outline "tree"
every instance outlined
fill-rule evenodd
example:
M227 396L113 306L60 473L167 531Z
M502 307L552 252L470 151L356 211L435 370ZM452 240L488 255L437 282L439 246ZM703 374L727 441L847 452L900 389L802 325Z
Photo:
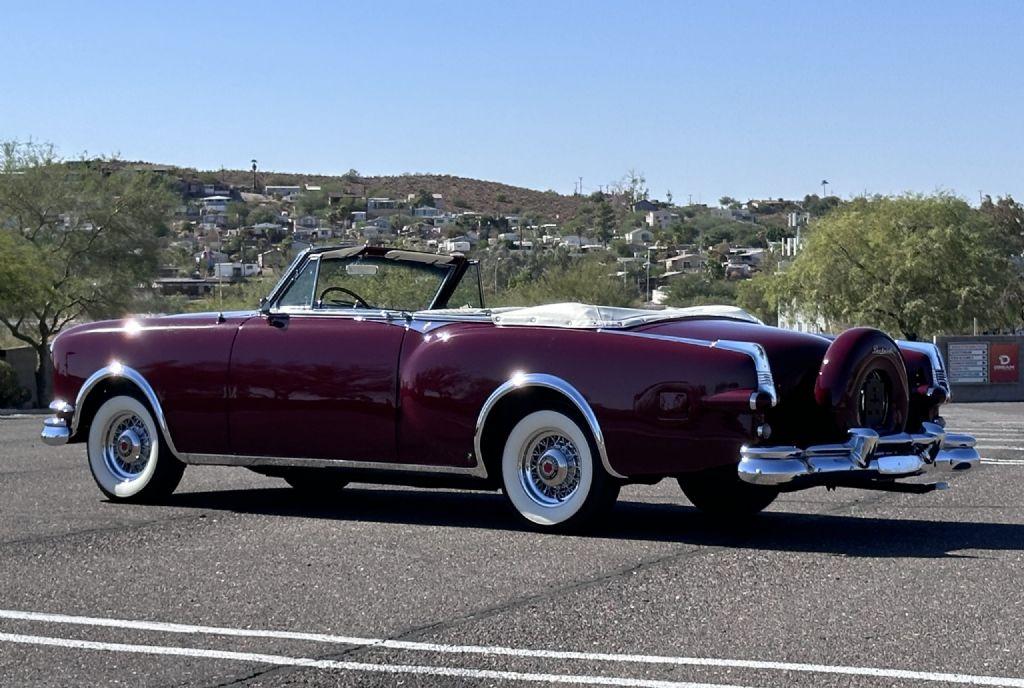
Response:
M523 306L562 302L578 302L614 306L629 306L637 296L632 288L614 273L619 269L615 263L606 263L592 256L572 260L559 251L558 262L538 263L544 258L532 257L526 260L537 263L524 265L512 280L508 291L497 295L494 299L496 305L519 305Z
M739 202L734 198L730 196L726 195L719 199L719 205L724 208L739 208Z
M139 288L157 274L159 234L166 231L177 199L164 181L151 173L128 170L115 161L99 160L66 162L59 159L49 145L3 143L0 165L0 323L18 340L34 348L38 361L35 377L36 395L41 403L50 397L46 376L51 365L49 347L51 339L71 322L81 318L101 318L125 313L138 296Z
M607 248L609 240L613 237L616 223L615 213L611 205L603 200L595 204L594 219L596 232L598 237Z
M630 169L621 182L624 193L627 195L630 206L641 200L647 200L649 196L649 191L644 174L634 169Z
M840 325L872 325L912 340L937 334L969 331L975 318L984 329L1012 327L1013 323L998 299L1020 275L1012 266L1012 257L991 219L950 194L860 198L840 206L811 225L804 248L788 270L778 274L772 287L783 305Z
M708 274L692 274L677 276L670 281L666 289L667 295L665 304L674 307L684 307L702 305L734 305L736 297L736 284Z

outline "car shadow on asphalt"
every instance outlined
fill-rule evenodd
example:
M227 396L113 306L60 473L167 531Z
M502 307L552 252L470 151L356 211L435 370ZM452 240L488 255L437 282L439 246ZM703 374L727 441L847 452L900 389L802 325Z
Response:
M622 540L655 541L746 549L822 553L854 557L972 558L980 555L960 552L967 550L1024 550L1024 524L850 516L841 514L769 511L741 525L724 524L686 505L658 504L620 500L606 520L579 536ZM310 498L290 488L227 490L176 494L163 503L168 506L286 517L514 531L527 531L500 494L468 491L365 489L350 486L328 498Z

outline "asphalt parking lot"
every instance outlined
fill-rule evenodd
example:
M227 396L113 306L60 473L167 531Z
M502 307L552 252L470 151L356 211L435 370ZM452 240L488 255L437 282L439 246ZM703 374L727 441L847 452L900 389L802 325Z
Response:
M282 482L235 468L190 467L176 496L161 506L116 505L104 501L88 474L83 445L48 449L37 438L41 417L0 417L0 685L293 686L507 686L563 683L632 686L1024 686L1024 403L948 406L949 427L976 434L987 462L976 471L951 478L952 490L916 495L819 489L782 496L752 527L724 529L692 510L674 483L625 489L610 525L589 536L540 535L521 529L498 495L350 485L332 503L307 503Z

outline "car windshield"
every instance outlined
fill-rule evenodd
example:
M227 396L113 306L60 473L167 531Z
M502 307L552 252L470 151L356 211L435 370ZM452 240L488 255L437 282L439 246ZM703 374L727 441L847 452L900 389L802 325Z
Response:
M335 257L326 254L320 258L308 261L277 303L282 307L302 307L320 309L339 309L364 308L412 311L429 309L453 266L447 263L420 262L366 255Z

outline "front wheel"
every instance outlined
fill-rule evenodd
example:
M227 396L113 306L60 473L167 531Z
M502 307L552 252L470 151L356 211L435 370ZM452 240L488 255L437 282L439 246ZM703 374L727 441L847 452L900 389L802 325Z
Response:
M169 496L179 483L186 466L174 456L165 445L156 423L146 405L134 397L121 395L110 398L98 408L89 429L87 451L91 473L100 490L110 499L116 501L148 501Z
M501 463L504 492L515 511L532 526L545 530L570 531L585 526L610 509L618 496L619 486L604 470L587 434L573 419L557 411L543 410L527 414L512 428L505 442Z
M682 490L691 503L701 511L715 517L725 520L739 520L753 516L766 508L775 500L779 493L778 488L767 486L749 484L740 479L734 466L728 466L679 477L678 482Z

